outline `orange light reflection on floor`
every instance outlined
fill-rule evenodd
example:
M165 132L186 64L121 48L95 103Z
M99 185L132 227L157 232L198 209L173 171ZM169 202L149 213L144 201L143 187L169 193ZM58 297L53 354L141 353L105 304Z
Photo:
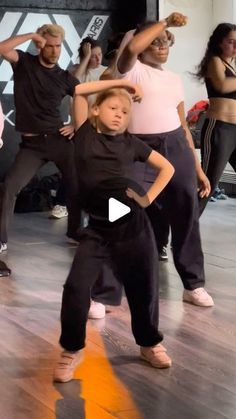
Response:
M103 341L98 331L89 325L87 336L87 346L85 349L84 360L76 372L75 378L81 380L81 396L85 402L85 419L111 419L115 417L125 417L125 410L127 413L129 418L141 419L142 417L132 398L132 396L121 381L116 377L107 357ZM116 412L120 412L120 415Z

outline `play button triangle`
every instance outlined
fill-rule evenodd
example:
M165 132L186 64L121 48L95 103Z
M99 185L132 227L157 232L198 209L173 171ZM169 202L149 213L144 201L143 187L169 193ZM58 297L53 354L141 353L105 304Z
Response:
M110 222L113 222L129 213L132 210L128 206L119 201L114 198L109 198L108 217Z

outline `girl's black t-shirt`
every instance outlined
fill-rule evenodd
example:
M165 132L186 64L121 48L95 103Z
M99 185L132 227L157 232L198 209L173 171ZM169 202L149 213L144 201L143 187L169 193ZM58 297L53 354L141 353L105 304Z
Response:
M107 200L112 197L120 201L129 206L133 205L131 201L127 196L125 192L127 187L131 187L141 194L141 190L138 187L132 180L133 176L134 162L139 161L145 162L148 158L152 150L149 146L135 136L126 132L125 133L113 136L100 133L97 133L96 129L92 126L88 119L77 131L74 138L75 148L75 161L77 172L79 188L79 197L81 202L81 206L90 214L98 215L107 217Z

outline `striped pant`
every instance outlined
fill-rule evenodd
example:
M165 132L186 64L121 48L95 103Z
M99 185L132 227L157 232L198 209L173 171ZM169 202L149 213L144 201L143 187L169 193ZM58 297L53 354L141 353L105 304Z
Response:
M229 162L236 172L236 124L228 123L211 118L205 120L201 134L201 153L202 167L210 182L211 186L211 193L213 193L221 177L227 163ZM207 198L199 199L199 205L200 215L202 214L211 195Z

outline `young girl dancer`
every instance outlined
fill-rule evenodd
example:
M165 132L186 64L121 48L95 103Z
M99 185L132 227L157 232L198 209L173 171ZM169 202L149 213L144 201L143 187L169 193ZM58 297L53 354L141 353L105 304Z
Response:
M175 170L167 160L136 137L126 132L131 110L130 92L134 100L140 100L138 86L126 80L109 80L85 83L76 87L75 114L79 128L75 136L75 155L78 172L79 191L82 207L89 215L89 226L79 234L79 245L68 277L64 287L61 314L61 332L60 343L63 349L54 373L54 381L67 382L73 378L74 372L81 359L81 354L85 344L86 323L90 304L90 290L97 278L103 264L109 262L117 277L124 286L131 313L132 331L136 342L140 347L141 358L157 368L166 368L171 366L171 360L160 342L164 339L158 328L157 258L153 234L146 214L144 210L159 194L169 181ZM134 161L138 160L146 162L158 170L158 176L147 192L142 196L129 187ZM130 207L131 212L114 222L109 222L108 209L108 202L111 197ZM86 95L100 92L92 109L89 121Z

